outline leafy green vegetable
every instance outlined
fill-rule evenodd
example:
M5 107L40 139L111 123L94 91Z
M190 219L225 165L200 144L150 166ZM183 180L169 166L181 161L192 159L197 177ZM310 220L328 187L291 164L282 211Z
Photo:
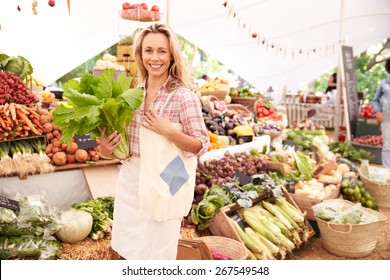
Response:
M100 197L95 199L91 199L84 202L72 204L71 209L77 210L81 210L87 212L92 215L93 219L93 224L92 229L90 233L90 237L95 240L97 240L109 235L111 228L113 219L114 203L114 197L109 196L107 197Z
M356 162L360 162L360 160L365 159L369 160L373 158L373 154L361 148L359 149L355 149L355 148L351 143L347 142L333 142L329 144L329 147L332 152L336 154L338 153L343 158L345 158Z
M0 53L0 69L4 71L9 71L13 73L17 76L23 79L28 75L30 75L33 73L33 69L29 61L25 58L21 56L13 56L11 57L3 53Z
M64 91L63 95L69 104L60 104L53 112L53 123L61 128L63 133L60 141L70 143L74 135L81 134L91 133L93 137L98 137L104 127L107 129L106 134L108 135L116 130L121 136L122 143L114 152L115 156L121 159L126 159L129 155L128 126L133 118L135 110L141 105L143 97L143 90L140 88L131 88L131 78L123 74L119 75L117 82L113 78L114 71L111 68L103 72L100 76L94 77L89 73L85 73L79 82L72 80L65 83L63 87Z

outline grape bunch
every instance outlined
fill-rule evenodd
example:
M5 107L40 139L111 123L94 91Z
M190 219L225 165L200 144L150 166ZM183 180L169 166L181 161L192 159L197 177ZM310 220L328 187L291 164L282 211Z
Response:
M263 157L256 155L252 155L245 152L235 153L225 152L224 156L218 160L214 159L200 163L199 161L196 174L196 184L205 184L210 187L214 184L222 185L224 183L228 182L232 182L235 172L240 172L249 176L264 172L267 167L267 160Z
M377 211L378 207L374 199L365 188L364 189L363 183L359 178L355 177L343 177L342 180L341 185L341 189L343 197L343 198L352 202L359 203L363 206Z

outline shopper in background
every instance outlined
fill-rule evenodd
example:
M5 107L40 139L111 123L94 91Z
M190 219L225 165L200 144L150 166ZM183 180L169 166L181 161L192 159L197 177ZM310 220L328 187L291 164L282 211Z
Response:
M332 90L336 90L337 88L337 74L336 72L334 73L329 77L328 82L328 86L325 91L325 93L329 93L328 92L332 93Z
M381 123L381 129L383 137L382 156L382 165L386 168L390 167L390 76L385 79L381 81L377 89L375 96L371 102L374 107L373 113L376 113L376 117L379 123ZM390 58L385 61L385 68L388 74L390 74Z
M116 185L112 239L111 247L126 259L155 259L172 260L176 259L182 217L189 213L192 203L194 192L197 158L208 150L209 140L202 115L200 98L189 88L192 88L191 72L182 57L179 42L170 28L167 25L156 23L138 32L134 41L134 49L138 75L138 86L142 87L145 93L143 102L135 114L129 128L131 158L123 163ZM103 132L101 136L101 154L108 156L118 146L119 140L116 132L106 137Z

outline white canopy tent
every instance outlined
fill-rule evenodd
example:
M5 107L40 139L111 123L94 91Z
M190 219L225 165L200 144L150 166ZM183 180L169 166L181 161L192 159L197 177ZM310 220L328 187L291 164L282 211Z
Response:
M179 34L227 66L240 76L263 92L271 85L279 93L284 86L295 91L322 74L337 66L340 37L340 0L226 0L170 0L152 1L144 0L148 5L159 4L163 13L163 17L173 28ZM122 20L118 14L123 1L103 0L99 1L89 0L77 1L71 0L71 15L69 15L66 0L56 0L56 7L49 7L46 0L38 0L38 15L32 15L30 1L14 1L0 0L0 51L10 55L21 55L29 59L34 69L34 74L46 84L49 84L95 55L118 42L122 36L129 35L138 27L145 26L149 23ZM365 50L370 46L390 37L390 0L344 0L343 29L345 45L352 46L355 55ZM21 11L16 11L19 3ZM252 33L256 33L257 37L253 38Z

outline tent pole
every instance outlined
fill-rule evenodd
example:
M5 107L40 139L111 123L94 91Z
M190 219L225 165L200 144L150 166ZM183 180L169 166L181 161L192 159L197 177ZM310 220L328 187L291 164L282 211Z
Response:
M341 121L341 111L340 100L343 95L341 93L342 88L341 81L341 77L342 77L341 73L342 69L341 70L342 58L342 47L341 47L344 43L344 30L343 26L344 22L343 23L344 13L344 0L340 0L340 14L339 35L338 58L337 80L335 101L335 108L334 131L334 141L338 141L339 133L339 128ZM344 110L347 110L347 107L344 101Z

